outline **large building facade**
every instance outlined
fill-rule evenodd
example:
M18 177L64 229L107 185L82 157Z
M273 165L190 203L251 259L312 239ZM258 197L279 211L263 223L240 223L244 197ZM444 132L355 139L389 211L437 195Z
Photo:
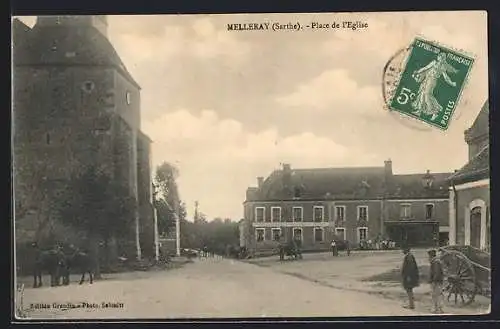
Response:
M40 222L50 222L53 230L57 220L53 205L70 179L92 167L97 168L128 189L130 195L135 201L135 244L139 258L144 253L150 254L154 249L152 194L150 159L150 139L140 131L140 87L127 70L107 37L107 16L39 16L35 25L31 28L16 19L13 23L13 149L16 242L40 239Z
M483 250L490 251L491 243L490 188L489 147L489 104L487 100L471 127L464 134L468 148L469 162L449 177L450 183L450 209L449 214L450 244L469 245Z
M446 240L448 229L448 190L446 179L451 173L430 173L406 175L394 175L392 169L392 161L388 160L383 166L377 167L306 169L292 169L288 163L265 179L261 176L257 180L257 187L248 187L244 204L244 218L240 223L240 244L256 252L274 249L280 239L289 240L294 238L301 239L304 250L327 250L332 239L337 238L348 239L352 245L357 245L363 240L371 240L382 237L391 238L399 244L424 245L434 245L437 239Z

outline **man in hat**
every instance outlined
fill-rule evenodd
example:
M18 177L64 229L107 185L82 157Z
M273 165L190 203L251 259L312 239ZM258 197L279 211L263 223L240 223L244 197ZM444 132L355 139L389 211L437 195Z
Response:
M442 304L442 294L444 277L443 266L439 258L435 249L432 249L428 251L430 265L430 269L429 282L431 286L431 293L433 305L432 313L438 314L443 313Z
M332 254L334 257L337 256L337 248L336 241L333 239L330 246L331 248Z
M415 258L411 252L410 253L410 248L407 246L403 248L404 258L402 268L402 282L403 286L407 293L409 301L408 305L405 305L404 308L413 309L415 308L414 301L413 289L419 285L419 272L417 264Z

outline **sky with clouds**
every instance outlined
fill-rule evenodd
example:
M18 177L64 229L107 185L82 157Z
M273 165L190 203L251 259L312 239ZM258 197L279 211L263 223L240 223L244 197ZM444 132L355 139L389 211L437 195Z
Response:
M486 12L472 12L422 12L390 13L206 15L109 16L109 37L128 69L141 86L142 130L153 139L153 165L168 161L177 165L180 171L179 184L181 197L187 203L188 215L192 217L195 200L199 200L200 210L212 218L217 217L242 218L246 187L256 185L256 176L265 176L285 162L296 168L348 166L382 166L385 159L392 158L395 173L407 173L431 171L452 171L461 167L468 159L463 133L472 123L488 95L487 26ZM453 120L446 132L431 128L424 128L384 110L381 85L383 68L391 56L409 44L418 35L473 54L476 60ZM368 28L355 30L249 31L227 31L227 23L299 22L303 24L341 22L346 20L367 22ZM32 25L35 19L27 17L24 21Z

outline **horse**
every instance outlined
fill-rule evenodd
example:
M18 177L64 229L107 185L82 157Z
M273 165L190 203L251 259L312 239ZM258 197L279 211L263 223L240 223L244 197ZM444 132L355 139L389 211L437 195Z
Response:
M38 245L35 241L32 245L34 254L33 267L33 277L34 279L33 288L37 288L42 287L43 284L42 275L45 271L49 273L52 287L59 285L60 275L62 264L64 260L64 255L61 250L61 248L57 246L52 249L48 250L41 250Z
M63 261L62 271L63 285L69 285L70 279L70 275L72 268L82 274L79 284L82 285L85 279L85 274L88 273L89 275L89 283L92 284L94 277L94 272L93 263L91 258L87 253L72 245L68 249Z

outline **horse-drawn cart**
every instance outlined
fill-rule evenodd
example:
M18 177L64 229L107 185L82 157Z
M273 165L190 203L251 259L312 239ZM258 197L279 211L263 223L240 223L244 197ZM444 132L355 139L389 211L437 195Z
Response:
M443 265L445 277L444 290L444 294L446 301L450 302L450 297L457 304L467 305L474 301L476 295L491 296L491 258L489 253L470 246L447 246L439 248L441 261Z
M302 259L302 252L298 242L291 241L287 243L280 243L278 247L279 256L281 261L285 260L285 256L291 257L293 259Z

